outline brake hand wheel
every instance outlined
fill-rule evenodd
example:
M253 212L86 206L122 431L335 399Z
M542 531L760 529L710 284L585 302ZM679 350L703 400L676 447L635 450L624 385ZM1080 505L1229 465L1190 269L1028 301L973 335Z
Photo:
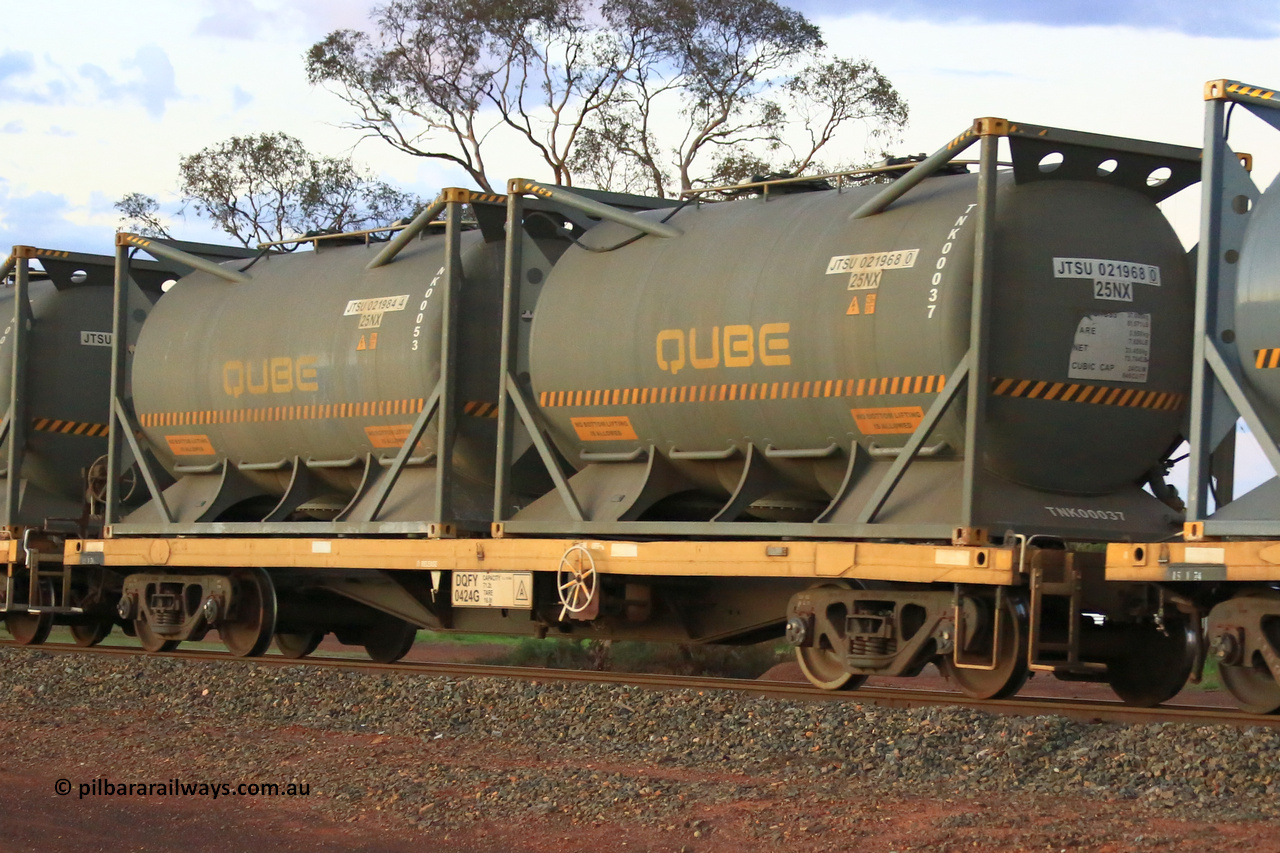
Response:
M559 621L565 621L566 615L583 613L595 601L598 593L598 577L593 557L588 549L581 545L574 545L567 550L561 558L557 574L557 588L562 607L559 617Z

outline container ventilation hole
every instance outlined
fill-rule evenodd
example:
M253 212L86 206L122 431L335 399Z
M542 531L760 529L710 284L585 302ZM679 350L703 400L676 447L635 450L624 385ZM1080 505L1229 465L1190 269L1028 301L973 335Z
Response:
M1237 214L1242 215L1246 214L1251 210L1252 204L1251 200L1246 195L1237 195L1232 199L1231 206L1233 211Z
M1038 167L1041 172L1046 173L1054 171L1062 164L1064 157L1062 153L1058 152L1051 152L1043 157L1039 162Z
M1159 187L1166 183L1172 175L1172 170L1168 167L1160 167L1150 172L1147 178L1147 185L1152 188Z
M78 269L73 272L70 277L71 282L75 284L82 284L88 279L88 275L86 271L82 269Z
M175 286L177 282L173 279L170 279L163 282L161 286L162 292L167 292Z
M1113 158L1101 162L1097 167L1097 174L1104 177L1109 176L1114 173L1119 163Z

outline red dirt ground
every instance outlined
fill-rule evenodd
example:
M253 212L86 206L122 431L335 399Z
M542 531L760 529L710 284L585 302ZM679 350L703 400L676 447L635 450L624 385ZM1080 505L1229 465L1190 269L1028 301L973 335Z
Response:
M475 811L462 830L416 826L391 803L336 803L323 790L306 799L88 798L55 795L54 783L61 776L84 776L64 768L92 766L94 776L119 779L144 767L150 776L183 766L184 758L149 737L145 725L105 726L99 720L33 720L0 735L19 754L35 743L41 760L0 767L0 850L66 853L127 850L154 853L235 853L239 851L452 851L459 853L525 853L529 851L678 851L710 853L763 850L954 851L1070 850L1109 853L1138 849L1169 851L1280 851L1280 823L1206 821L1135 802L1068 797L1033 801L1016 795L965 797L960 779L954 798L930 799L850 787L849 797L836 801L781 792L777 778L732 780L752 788L753 797L739 800L686 803L679 820L669 824L643 819L643 805L632 803L612 822L579 823L562 814L527 814L516 823L487 820L478 804L460 806ZM200 739L245 738L262 745L262 756L293 756L262 767L298 779L329 777L354 764L407 768L427 763L524 769L556 764L556 757L524 755L518 746L500 751L473 743L320 732L307 729L281 729L248 733L211 732ZM662 773L665 788L680 798L681 783L712 780L714 773L601 761L586 768L646 778ZM419 644L410 655L414 660L479 660L492 655L495 647ZM1085 697L1110 695L1105 686L1039 679L1028 684L1028 694ZM1219 693L1185 692L1180 700L1203 704L1227 699ZM785 663L768 673L772 679L802 680L797 667ZM935 674L914 680L919 687L946 686Z

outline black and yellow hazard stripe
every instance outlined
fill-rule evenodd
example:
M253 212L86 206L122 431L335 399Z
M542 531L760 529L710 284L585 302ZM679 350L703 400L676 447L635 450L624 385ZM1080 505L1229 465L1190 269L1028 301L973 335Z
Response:
M498 204L506 204L507 196L502 194L478 192L464 188L450 187L442 190L436 200L437 202L470 204L471 203Z
M498 404L493 402L469 401L464 406L464 413L470 416L480 418L498 418Z
M917 375L873 378L645 387L552 391L544 391L539 394L539 406L546 408L574 406L637 405L843 397L878 396L938 392L944 387L944 375Z
M1266 100L1272 99L1276 94L1274 91L1237 82L1232 82L1227 85L1226 89L1228 93L1241 95Z
M527 181L522 179L512 179L509 183L509 188L512 193L525 193L538 195L549 199L553 194L550 190L531 181Z
M1255 350L1255 368L1260 369L1272 369L1280 367L1280 348L1267 348Z
M342 403L263 407L194 411L142 413L138 416L142 427L181 427L190 426L356 418L420 414L425 404L424 398L404 398L404 399ZM496 418L498 405L490 402L469 402L464 405L464 413L478 418Z
M1130 388L1037 380L993 377L991 381L993 395L1063 402L1152 409L1166 411L1180 410L1186 405L1187 394Z
M105 424L53 419L49 418L38 418L33 421L33 428L37 431L92 437L107 436L109 427Z

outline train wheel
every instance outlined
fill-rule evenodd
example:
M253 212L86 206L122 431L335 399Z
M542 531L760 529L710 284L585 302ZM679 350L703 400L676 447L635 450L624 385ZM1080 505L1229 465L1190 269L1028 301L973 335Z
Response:
M167 639L160 635L156 634L144 617L137 617L133 621L134 634L146 651L155 653L172 651L178 648L180 641Z
M70 631L76 644L83 647L90 647L98 645L109 635L114 626L115 619L113 614L109 613L102 615L91 612L83 616L87 621L70 625ZM90 610L97 601L89 601L89 594L82 589L72 589L70 596L70 604L74 607L80 607Z
M1167 619L1164 634L1154 625L1133 626L1123 634L1124 649L1121 656L1110 660L1107 665L1107 680L1113 691L1128 705L1139 707L1153 707L1170 699L1182 689L1188 679L1195 660L1195 635L1189 619L1180 616Z
M796 651L797 661L806 678L814 685L825 690L853 690L861 686L867 679L867 675L856 675L845 670L844 666L839 656L834 650L816 647L798 647Z
M381 663L392 663L404 657L415 642L417 627L400 619L389 618L365 630L362 641L367 653L373 661Z
M70 631L75 642L78 646L87 647L95 646L102 642L110 633L113 627L113 622L109 619L105 620L99 619L89 623L70 625Z
M1265 664L1260 661L1251 666L1220 665L1219 672L1222 683L1235 699L1241 709L1253 714L1274 714L1280 711L1280 685Z
M32 614L28 613L10 613L5 616L5 626L18 645L39 645L46 641L53 625L53 616L49 613ZM38 603L48 605L53 603L53 587L49 581L42 581L38 588Z
M815 686L825 690L855 690L867 680L868 676L849 673L846 669L840 655L835 650L830 639L826 636L821 634L813 639L813 645L796 647L797 661L806 678ZM861 589L863 585L856 581L841 580L817 584L813 588Z
M1000 633L996 643L994 669L981 669L957 666L953 655L943 656L940 669L968 696L977 699L1007 698L1016 694L1029 678L1028 657L1028 624L1026 603L1019 598L1008 594L1003 596L1004 610L1000 623ZM983 620L983 624L964 642L967 647L988 648L994 617L992 613ZM973 653L970 658L984 657L984 653ZM986 652L988 663L992 659Z
M317 649L324 636L324 632L312 631L313 632L290 633L276 633L275 638L275 645L282 656L291 659L301 659L306 657Z
M1236 700L1239 707L1249 713L1269 715L1280 712L1280 685L1259 654L1255 654L1252 660L1236 665L1219 664L1219 672L1222 683ZM1275 599L1280 597L1280 590L1270 589L1252 589L1239 593L1240 597ZM1261 627L1270 634L1269 639L1273 644L1280 640L1275 634L1274 620L1266 619Z
M275 591L270 578L264 570L256 569L237 573L234 577L236 593L235 615L219 623L217 627L220 636L230 652L237 657L253 657L262 655L268 648L275 634L277 607Z

